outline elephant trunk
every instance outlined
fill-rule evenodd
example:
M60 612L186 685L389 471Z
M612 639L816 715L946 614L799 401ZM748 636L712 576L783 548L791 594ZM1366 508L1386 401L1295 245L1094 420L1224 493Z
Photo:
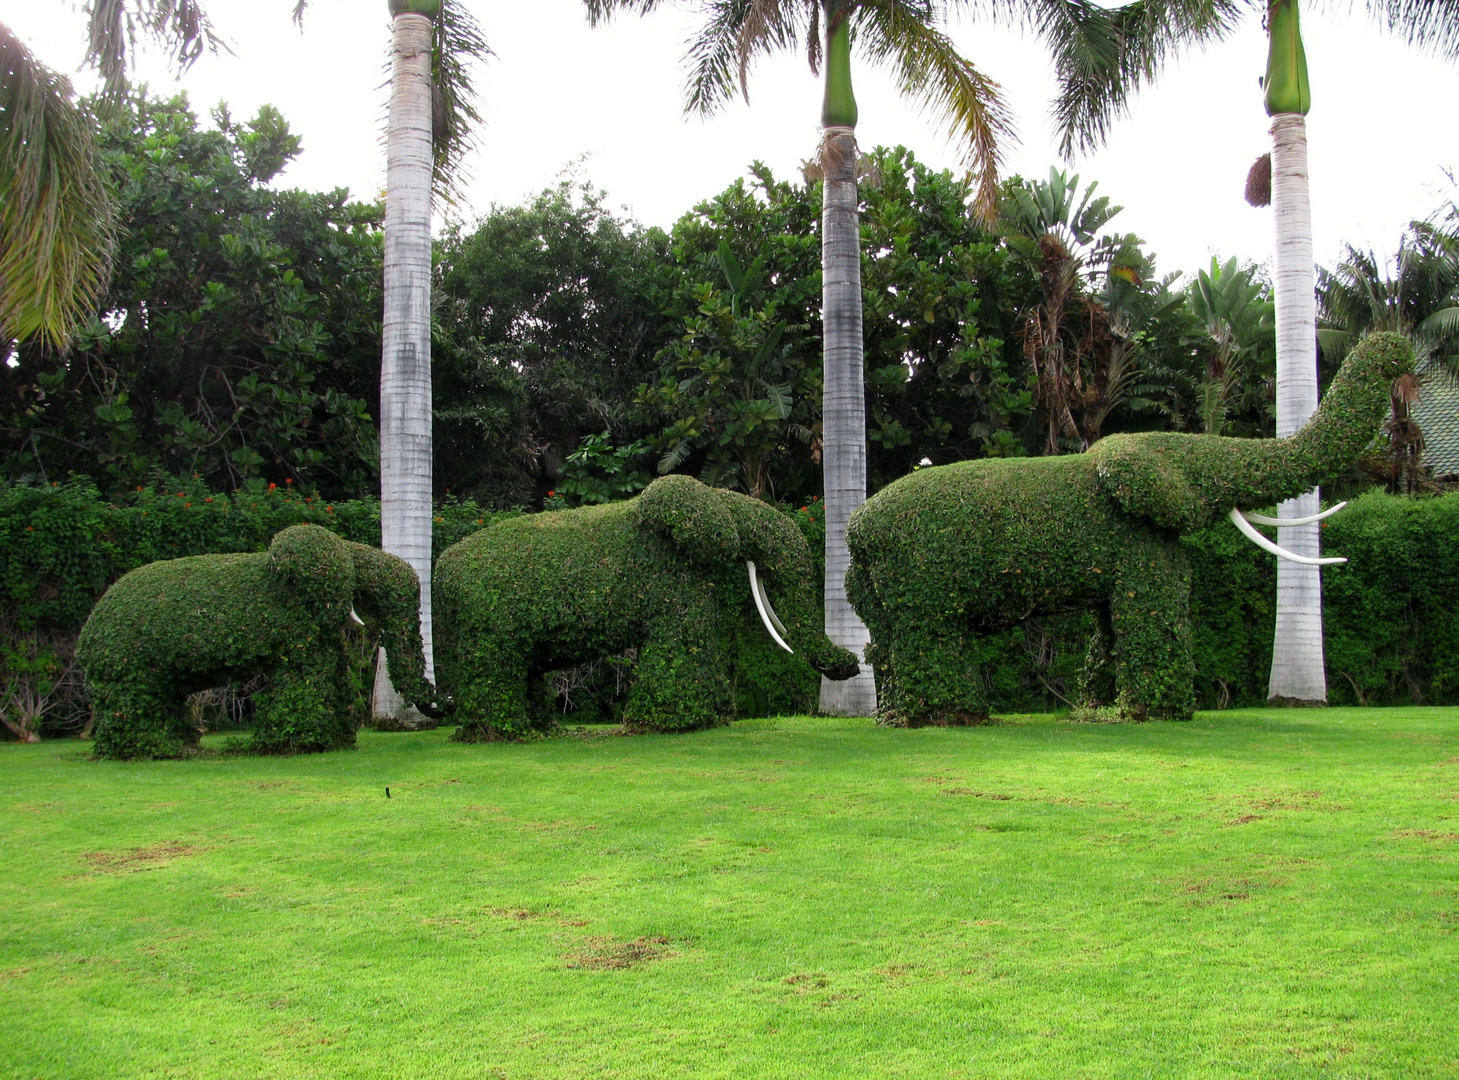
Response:
M1334 479L1357 459L1374 438L1390 406L1392 383L1412 369L1413 356L1410 342L1398 334L1382 333L1369 336L1355 348L1333 381L1312 419L1292 437L1274 442L1269 460L1258 461L1255 475L1245 478L1252 489L1248 498L1236 498L1232 504L1253 506L1261 502L1281 502Z
M836 681L851 678L860 671L856 656L833 643L824 632L823 609L815 583L817 577L806 541L790 518L759 501L723 492L724 502L738 539L737 556L746 562L751 593L759 616L770 636L821 674Z
M855 655L831 642L825 633L820 619L815 617L821 610L811 584L812 568L807 558L802 574L782 571L776 575L775 590L781 597L779 606L788 614L789 620L782 619L771 597L771 590L752 560L748 564L752 596L767 631L779 645L803 659L817 672L834 680L844 680L857 674L859 666Z
M401 559L365 545L350 545L355 571L355 607L379 628L391 683L404 700L428 716L439 719L450 709L437 708L438 690L425 678L425 660L419 620L419 583L414 571Z

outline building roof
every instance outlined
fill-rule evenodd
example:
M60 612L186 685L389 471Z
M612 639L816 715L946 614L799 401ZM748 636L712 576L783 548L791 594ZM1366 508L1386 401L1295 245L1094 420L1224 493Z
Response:
M1441 374L1435 373L1425 380L1420 391L1420 401L1411 409L1411 415L1418 423L1423 433L1425 446L1422 464L1428 467L1435 479L1459 474L1459 384Z

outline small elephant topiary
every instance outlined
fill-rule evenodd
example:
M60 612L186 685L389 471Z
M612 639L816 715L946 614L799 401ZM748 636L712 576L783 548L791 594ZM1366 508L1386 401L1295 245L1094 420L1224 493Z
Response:
M518 738L549 725L544 673L637 648L634 681L623 711L623 723L632 730L685 730L721 723L732 711L722 626L743 613L737 579L746 577L769 633L830 679L848 679L860 669L856 657L825 637L809 550L797 526L772 507L744 495L712 488L684 475L659 478L635 499L606 505L520 517L496 524L447 549L435 566L433 604L438 677L456 705L460 741Z
M1387 410L1392 381L1412 366L1408 341L1394 334L1375 334L1358 346L1336 377L1316 414L1300 432L1284 440L1250 440L1175 433L1124 434L1107 437L1082 454L1046 458L981 460L922 470L888 485L854 513L847 532L852 561L847 594L871 631L881 721L894 725L983 722L989 717L987 700L970 646L975 638L1003 630L1035 615L1093 608L1100 623L1086 669L1087 705L1107 705L1124 719L1189 719L1194 707L1189 608L1190 571L1178 538L1225 516L1281 557L1312 562L1270 544L1249 523L1303 525L1242 514L1238 508L1270 505L1293 497L1335 477L1367 447Z
M124 575L98 601L80 635L77 648L93 710L96 752L100 757L127 759L176 757L199 737L186 721L184 702L189 693L265 673L270 686L256 697L252 747L257 751L287 753L331 750L355 745L343 628L354 610L380 632L392 682L406 700L435 715L435 690L426 679L419 619L419 587L415 573L403 559L348 541L316 525L297 525L279 532L265 553L210 555L155 562Z

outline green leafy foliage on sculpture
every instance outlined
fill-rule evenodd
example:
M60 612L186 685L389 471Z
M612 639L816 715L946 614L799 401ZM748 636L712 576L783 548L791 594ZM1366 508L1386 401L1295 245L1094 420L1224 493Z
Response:
M318 526L297 525L278 533L266 553L198 556L152 563L123 576L96 604L77 642L77 657L85 672L95 720L96 754L121 759L176 757L197 740L199 732L188 726L184 703L190 693L266 672L270 684L256 702L252 749L276 754L321 751L353 746L355 739L344 632L352 607L377 627L387 651L392 682L407 700L430 709L436 693L425 679L414 572L401 559L346 541Z
M503 521L457 544L439 559L435 572L436 663L441 687L457 705L458 740L471 741L526 737L554 726L545 676L551 671L637 649L632 686L621 715L629 730L684 730L722 723L734 714L729 656L737 629L751 619L746 561L754 561L797 656L831 677L847 678L856 671L854 658L824 636L809 551L795 523L772 507L741 494L710 488L689 477L674 474L657 480L636 499Z
M882 720L890 724L962 723L986 721L989 708L973 642L1039 614L1092 608L1099 622L1085 682L1087 707L1109 706L1126 719L1186 719L1194 710L1189 598L1190 568L1179 537L1202 528L1234 508L1271 505L1333 478L1369 444L1387 408L1389 386L1411 366L1411 348L1396 334L1371 336L1349 357L1312 421L1290 440L1250 440L1161 433L1112 435L1080 455L1023 460L989 460L921 470L883 489L853 517L847 538L854 560L847 591L872 632Z

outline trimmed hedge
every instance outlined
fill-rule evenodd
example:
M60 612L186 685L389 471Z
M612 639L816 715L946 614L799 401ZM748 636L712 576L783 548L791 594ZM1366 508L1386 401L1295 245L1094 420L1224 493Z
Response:
M100 594L126 572L154 561L195 555L262 552L278 532L295 524L316 524L357 544L380 547L380 507L376 499L336 503L295 493L287 487L260 484L228 495L210 491L195 481L141 489L127 502L108 502L89 480L46 486L0 485L0 617L21 629L46 628L79 630ZM495 520L515 516L448 499L437 508L433 542L436 554Z
M852 515L847 537L853 560L846 591L873 636L868 657L877 669L880 720L891 725L975 723L986 721L990 708L974 642L1034 617L1088 609L1094 616L1094 630L1080 687L1081 709L1096 713L1108 705L1124 719L1188 719L1195 708L1190 601L1191 568L1179 538L1217 521L1235 506L1268 505L1335 478L1369 444L1387 408L1390 383L1411 366L1411 346L1399 335L1377 333L1364 340L1346 360L1313 419L1294 437L1282 440L1246 440L1173 433L1117 434L1099 442L1086 454L1032 459L987 459L922 470L885 487Z
M337 503L298 494L287 486L252 484L229 495L211 491L194 480L136 490L128 500L107 501L88 480L46 486L0 485L0 709L10 709L9 696L44 700L43 713L33 721L44 735L73 735L88 730L90 711L78 677L72 677L75 637L102 593L125 573L158 560L201 555L261 553L279 531L301 523L318 525L367 548L379 548L379 503L373 499ZM433 536L437 553L474 531L513 514L492 512L448 498L438 506ZM374 656L367 640L357 640L352 666L352 715L358 717L369 698Z
M254 751L286 753L332 750L354 745L356 724L351 708L350 667L344 633L353 606L376 622L386 647L392 681L408 702L429 702L435 695L424 677L415 574L403 560L345 540L318 526L303 524L280 531L265 553L208 555L153 562L122 577L99 599L78 638L76 656L84 671L96 721L95 748L98 756L125 759L175 757L199 738L183 707L190 693L266 673L268 689L255 696Z
M41 488L0 488L0 631L16 654L54 653L50 676L28 673L24 654L0 676L61 684L42 718L47 735L75 734L87 717L86 699L63 684L74 635L109 580L142 561L143 545L155 552L208 541L260 551L275 523L284 528L297 515L325 516L348 538L369 540L379 525L374 503L312 504L283 489L233 495L224 510L180 486L142 494L125 506L107 506L89 484ZM1459 704L1459 627L1459 494L1411 499L1373 492L1324 524L1324 548L1353 560L1324 572L1329 697L1334 704ZM1275 562L1223 522L1181 539L1192 570L1191 624L1196 700L1200 708L1255 706L1265 702L1274 620ZM1067 709L1077 698L1093 623L1087 612L1036 618L976 642L976 659L993 713ZM814 712L821 678L809 666L776 647L760 627L741 572L729 578L741 605L719 646L729 652L733 713L739 717ZM619 720L627 664L559 672L557 682L572 683L570 720ZM437 533L455 537L504 516L448 504L438 510ZM808 541L812 580L819 584L823 531L819 503L792 514ZM357 717L368 698L373 653L362 639L356 663L353 711Z
M706 487L690 477L674 475L658 479L640 496L629 501L518 518L479 532L446 552L435 567L435 606L438 678L457 706L458 740L519 738L553 725L547 706L546 677L553 670L637 650L632 689L621 713L624 724L635 730L682 730L713 725L733 717L732 656L751 618L745 560L753 560L775 593L790 642L803 661L835 678L856 673L855 659L824 636L810 554L801 534L787 516L748 496Z

